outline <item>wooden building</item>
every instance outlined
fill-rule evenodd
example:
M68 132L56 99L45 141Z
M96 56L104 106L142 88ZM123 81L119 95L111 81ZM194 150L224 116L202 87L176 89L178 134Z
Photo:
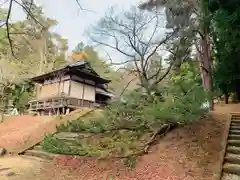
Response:
M54 71L32 78L31 80L36 83L40 84L40 88L36 100L29 102L30 110L37 112L41 115L52 114L64 114L73 110L85 107L93 108L94 107L100 107L106 104L109 99L114 96L103 87L111 81L103 78L98 75L86 61L80 60L82 61L77 61Z

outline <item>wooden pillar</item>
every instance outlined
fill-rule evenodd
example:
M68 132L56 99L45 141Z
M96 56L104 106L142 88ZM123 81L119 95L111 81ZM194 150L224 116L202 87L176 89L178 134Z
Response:
M82 99L82 105L81 103L82 107L84 105L84 101L85 87L85 81L84 79L83 86Z
M69 97L71 94L71 81L72 81L70 76L69 84L68 95Z
M59 108L57 108L57 116L61 115L60 114Z
M70 109L68 108L67 107L66 114L66 115L70 113Z

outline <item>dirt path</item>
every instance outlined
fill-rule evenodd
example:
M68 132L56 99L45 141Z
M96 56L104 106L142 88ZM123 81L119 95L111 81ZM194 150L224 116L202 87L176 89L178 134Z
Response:
M56 132L56 126L65 122L71 120L78 118L92 111L91 109L85 108L74 111L61 119L53 117L47 116L32 116L28 115L22 116L8 117L7 120L0 124L0 147L4 147L5 148L10 152L18 152L30 147L34 145L42 140L46 134L52 134Z
M4 147L5 148L9 151L17 151L24 148L26 146L40 140L45 134L46 133L50 133L55 130L55 125L51 123L55 122L54 121L54 118L50 117L43 117L23 116L17 116L7 120L0 124L0 147Z
M3 180L28 180L32 179L35 180L34 176L35 177L39 174L44 163L40 160L35 158L28 158L17 156L11 156L13 157L8 157L0 158L0 179Z

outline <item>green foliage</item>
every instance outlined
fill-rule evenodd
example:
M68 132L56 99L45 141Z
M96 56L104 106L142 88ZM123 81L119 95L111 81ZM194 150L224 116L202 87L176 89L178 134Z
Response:
M94 135L90 135L86 137L79 137L74 141L61 140L57 138L53 135L49 136L46 136L41 145L43 149L48 152L60 154L68 154L77 155L84 156L82 155L93 157L105 158L111 156L119 157L124 156L128 156L137 152L141 149L138 148L144 146L144 142L146 142L146 136L142 137L140 132L130 131L126 130L117 131L107 132L103 134ZM141 142L139 140L141 136Z
M240 4L240 0L227 0L229 1L221 0L209 0L208 6L211 11L214 12L221 8L221 9L225 9L231 12L233 12Z
M237 93L239 97L239 88L240 80L239 82L240 72L240 67L238 62L240 55L240 50L239 46L240 40L240 35L239 31L240 23L240 8L237 8L234 13L230 13L227 10L221 9L216 12L214 16L213 32L214 42L214 53L216 60L214 71L214 81L215 87L220 89L222 93L238 92Z
M168 94L165 98L164 102L159 101L155 103L150 104L143 109L143 119L145 119L152 125L150 126L154 127L158 124L155 123L179 123L184 124L192 122L198 120L207 109L202 108L203 103L206 102L206 93L203 89L199 81L199 76L194 68L188 63L182 64L180 74L172 77L173 81L172 85L168 88Z
M124 160L124 165L129 168L132 169L134 169L136 166L136 159L137 161L136 156L131 156L127 158Z
M50 136L45 136L44 140L42 141L41 145L43 149L43 150L54 153L59 154L67 152L69 152L70 149L61 141L57 138L56 138L52 135L48 135Z

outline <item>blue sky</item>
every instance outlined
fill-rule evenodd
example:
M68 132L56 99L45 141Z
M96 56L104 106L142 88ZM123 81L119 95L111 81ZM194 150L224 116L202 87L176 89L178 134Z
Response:
M138 4L142 1L138 0L102 0L98 1L94 0L80 0L82 6L87 9L92 11L82 11L78 6L75 0L35 0L35 2L43 7L43 10L46 15L47 16L57 20L59 24L51 30L58 33L69 40L69 46L71 51L80 41L86 42L86 37L83 35L85 30L91 25L97 22L103 16L106 11L110 6L117 5L121 7L126 8L130 7L131 5ZM12 19L20 19L24 17L23 13L21 12L20 8L15 8Z

